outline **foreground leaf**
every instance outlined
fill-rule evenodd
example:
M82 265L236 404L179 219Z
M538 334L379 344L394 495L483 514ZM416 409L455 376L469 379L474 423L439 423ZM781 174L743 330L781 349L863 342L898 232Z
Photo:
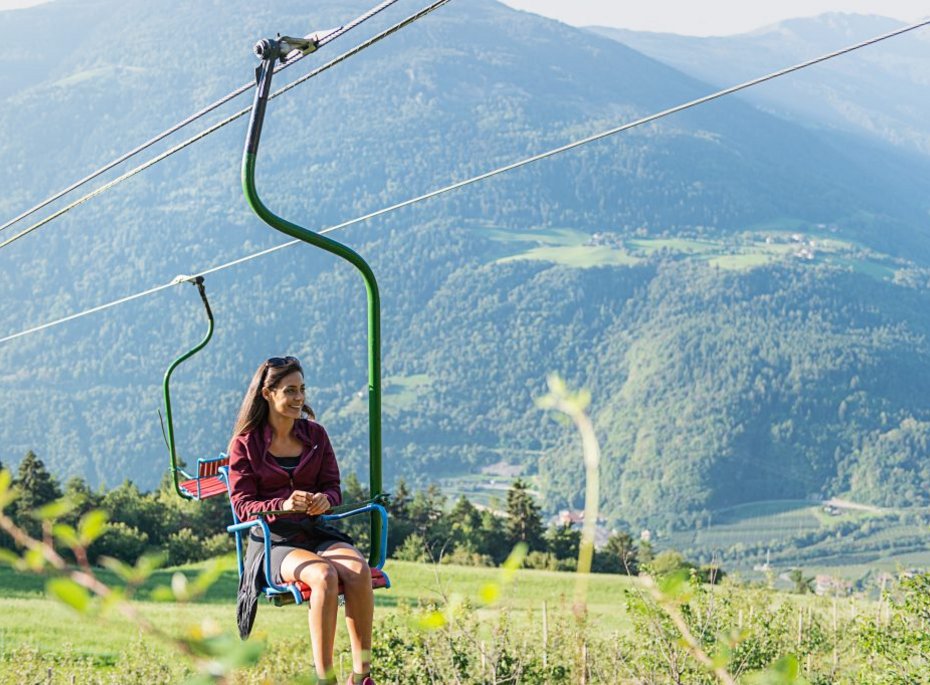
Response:
M81 520L78 527L78 534L82 545L87 546L100 537L106 531L107 516L106 512L99 510L94 510L87 513Z
M87 590L69 578L51 578L46 585L47 591L54 597L82 614L86 614L91 602L91 597Z
M73 502L68 498L60 498L41 507L33 512L34 517L44 521L53 521L58 519L74 510L75 506Z
M76 530L71 525L60 523L53 525L52 532L55 538L69 547L74 548L80 546L80 540Z

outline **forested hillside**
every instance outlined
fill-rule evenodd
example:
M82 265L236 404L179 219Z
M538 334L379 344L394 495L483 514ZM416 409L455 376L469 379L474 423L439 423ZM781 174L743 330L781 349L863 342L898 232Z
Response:
M761 499L843 493L874 503L927 501L927 398L928 169L925 161L846 136L833 138L730 98L336 234L369 259L381 282L384 308L385 456L388 481L401 474L417 484L442 475L465 475L498 460L525 464L539 479L546 511L579 501L581 454L573 436L533 406L552 370L594 394L592 410L603 445L603 507L610 520L665 526L688 524L720 506ZM616 42L484 0L452 3L376 47L270 103L257 179L266 202L281 215L316 229L710 92L709 87ZM280 2L269 8L240 3L57 1L27 10L0 13L0 40L20 69L0 80L1 215L17 212L252 77L252 42L278 32L294 35L340 24L366 8L364 1ZM240 121L0 251L0 336L207 268L283 241L250 214L239 189L238 167L245 122ZM126 478L152 488L168 463L158 426L161 374L172 359L198 339L204 326L195 291L187 285L0 346L2 463L15 465L30 448L56 471L114 485ZM178 372L174 386L181 452L189 459L223 450L250 372L268 355L294 353L305 362L312 403L331 432L345 468L365 474L365 326L363 284L348 268L299 245L207 278L218 326L212 345ZM363 37L355 33L279 77L280 86ZM54 53L27 60L38 25L57 40ZM417 6L409 1L374 23L382 27Z

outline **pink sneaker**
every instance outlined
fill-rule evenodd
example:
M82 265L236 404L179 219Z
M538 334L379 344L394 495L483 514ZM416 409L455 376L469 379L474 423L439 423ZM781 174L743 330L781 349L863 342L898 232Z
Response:
M369 674L363 680L359 685L376 685L374 681ZM353 675L350 675L346 685L355 685L355 683Z

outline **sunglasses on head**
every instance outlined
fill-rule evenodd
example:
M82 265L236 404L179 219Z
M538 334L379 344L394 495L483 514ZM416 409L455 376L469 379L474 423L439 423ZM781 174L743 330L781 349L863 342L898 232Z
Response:
M296 357L290 356L284 357L271 357L266 360L266 367L278 367L293 364L300 364L299 360Z

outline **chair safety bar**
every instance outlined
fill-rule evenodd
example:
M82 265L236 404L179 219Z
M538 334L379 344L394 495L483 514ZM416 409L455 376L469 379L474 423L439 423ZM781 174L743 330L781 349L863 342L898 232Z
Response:
M267 586L264 593L271 599L278 595L292 595L295 603L300 605L305 600L298 584L279 585L275 583L271 567L271 541L270 530L266 517L270 515L290 514L294 512L272 511L258 513L255 518L244 522L239 521L230 498L230 506L234 523L226 527L227 531L235 535L238 573L241 579L244 572L244 553L243 534L257 526L261 528L264 542L264 569ZM385 507L377 503L368 503L361 507L336 514L323 514L320 519L326 521L339 520L348 517L371 512L379 518L381 539L379 542L377 563L371 566L372 570L378 570L383 577L384 587L390 587L390 582L386 574L382 571L386 558L388 527L388 516ZM228 474L228 464L219 467L217 476L229 487Z

